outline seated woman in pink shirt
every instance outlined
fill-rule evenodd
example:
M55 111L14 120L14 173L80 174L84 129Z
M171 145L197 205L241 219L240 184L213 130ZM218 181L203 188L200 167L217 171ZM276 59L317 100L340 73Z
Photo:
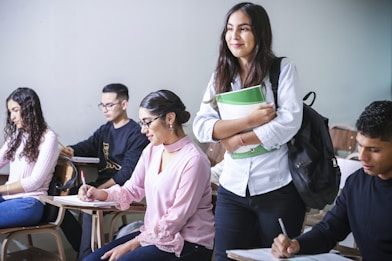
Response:
M109 201L117 201L119 209L127 209L133 201L140 201L146 196L147 208L143 225L138 232L130 234L111 242L89 255L83 260L113 260L162 261L169 260L198 261L211 260L214 236L214 220L211 201L210 164L206 155L184 132L182 125L188 121L190 116L183 103L177 95L167 89L149 93L142 101L139 110L140 124L143 132L150 141L149 145L145 148L131 177L122 187L116 185L107 189L100 189L87 185L87 195L83 186L79 191L79 198L86 201L94 200Z
M4 185L0 185L0 228L4 228L20 226L29 226L38 224L42 217L44 209L44 203L39 200L39 195L47 195L48 187L58 159L59 153L57 138L54 132L48 128L42 113L40 101L35 91L29 88L16 88L9 96L6 100L6 105L8 109L6 124L4 130L5 143L0 149L0 168L8 164L10 165L10 171L8 180Z

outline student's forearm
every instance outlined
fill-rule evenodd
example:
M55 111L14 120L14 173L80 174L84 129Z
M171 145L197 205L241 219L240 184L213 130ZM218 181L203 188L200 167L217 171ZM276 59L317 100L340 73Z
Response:
M241 144L243 145L258 144L262 144L262 143L257 136L254 131L251 131L249 132L238 134L240 138L240 141L245 144Z
M213 130L213 139L218 140L230 137L246 129L250 128L250 127L247 122L246 118L238 118L240 119L228 120L220 120L215 123Z
M14 194L21 193L25 192L19 181L18 182L14 182L9 184L5 184L0 186L0 194L3 195L10 195Z

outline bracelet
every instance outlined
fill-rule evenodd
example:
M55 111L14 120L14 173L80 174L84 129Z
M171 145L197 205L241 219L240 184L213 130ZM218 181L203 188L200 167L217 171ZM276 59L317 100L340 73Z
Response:
M247 143L243 140L242 135L243 134L239 134L240 142L242 146L245 146L246 144Z

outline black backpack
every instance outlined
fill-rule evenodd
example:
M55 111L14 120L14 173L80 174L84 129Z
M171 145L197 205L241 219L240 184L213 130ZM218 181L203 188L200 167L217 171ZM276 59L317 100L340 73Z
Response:
M301 127L295 136L287 143L288 149L289 166L293 181L297 190L307 207L318 209L323 209L325 205L333 203L339 190L341 174L334 152L333 146L329 131L328 119L321 115L311 107L316 97L315 92L310 92L302 98L304 102L313 94L313 101L308 105L303 103L303 117ZM281 60L284 57L279 57L274 60L270 69L270 79L274 96L276 108L278 107L277 98L277 94Z

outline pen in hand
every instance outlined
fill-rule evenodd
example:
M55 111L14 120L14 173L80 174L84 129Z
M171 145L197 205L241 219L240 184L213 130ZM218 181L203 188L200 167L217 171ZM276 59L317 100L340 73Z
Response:
M87 188L85 179L84 175L84 171L82 169L81 172L81 177L85 193L85 196L88 197L87 194Z
M282 231L285 237L290 241L290 240L289 238L283 222L282 218L278 218L279 223Z
M60 145L62 149L66 149L66 145L65 147L59 140L58 143Z

